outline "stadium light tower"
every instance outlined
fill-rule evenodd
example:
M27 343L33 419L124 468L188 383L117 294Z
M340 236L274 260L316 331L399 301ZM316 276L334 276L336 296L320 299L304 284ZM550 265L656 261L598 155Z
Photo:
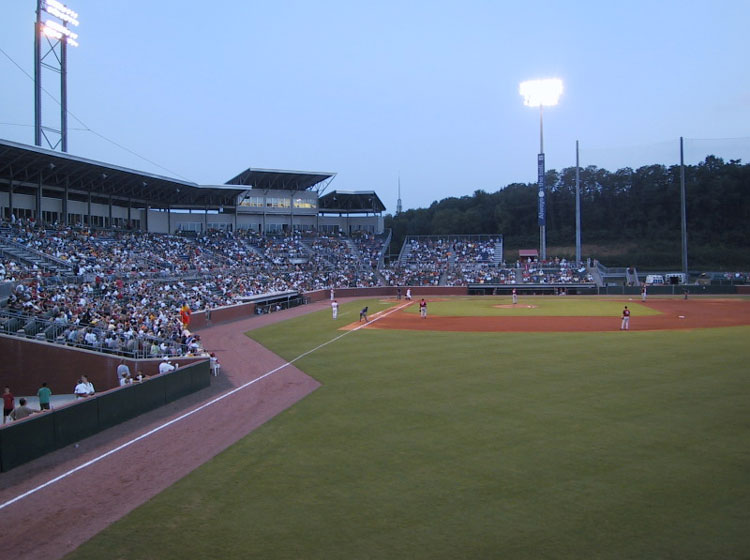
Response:
M41 146L43 137L47 142L49 148L54 150L59 146L62 152L67 152L67 46L78 46L77 39L79 35L71 30L70 26L77 27L79 23L77 13L57 0L37 0L34 49L35 53L34 77L35 87L35 146ZM44 126L42 120L42 71L44 67L60 74L60 129ZM60 135L54 143L49 137L54 134ZM46 49L43 53L43 39L46 40ZM44 13L46 19L42 19Z
M544 181L545 167L545 162L543 138L543 107L556 105L563 91L563 85L561 79L542 79L525 81L520 84L519 92L524 98L524 105L532 107L539 107L540 113L540 148L538 156L538 223L540 227L540 258L546 261L546 194Z

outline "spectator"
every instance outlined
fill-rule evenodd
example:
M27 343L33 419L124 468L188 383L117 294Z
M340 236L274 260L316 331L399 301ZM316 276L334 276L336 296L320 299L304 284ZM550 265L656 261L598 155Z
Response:
M43 382L40 388L37 393L39 400L40 410L50 410L50 403L52 391L47 387L47 382Z
M5 386L3 393L3 424L5 424L8 416L10 416L15 406L14 396L10 390L9 386Z
M175 367L168 359L166 356L162 361L159 366L159 372L160 374L167 373L174 371Z
M119 364L117 367L116 371L120 387L128 383L126 381L130 376L130 370L127 364L125 364L124 359L121 359Z
M76 398L86 398L90 396L89 391L89 385L86 378L83 376L79 378L79 379L75 387L74 392Z
M95 394L95 390L93 384L88 379L86 375L82 376L83 381L86 385L88 393L88 396L92 396Z
M13 409L10 415L12 420L19 420L23 418L27 417L36 412L39 412L28 407L26 399L22 397L19 400L19 406Z

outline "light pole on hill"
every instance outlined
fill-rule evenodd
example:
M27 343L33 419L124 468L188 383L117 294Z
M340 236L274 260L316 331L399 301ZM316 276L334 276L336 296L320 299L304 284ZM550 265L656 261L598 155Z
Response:
M563 85L561 79L542 79L525 81L520 84L519 92L524 98L524 105L532 107L539 107L540 113L540 148L537 161L538 181L538 224L540 228L540 260L546 260L546 194L544 181L545 167L545 160L543 138L543 107L556 105L563 90Z

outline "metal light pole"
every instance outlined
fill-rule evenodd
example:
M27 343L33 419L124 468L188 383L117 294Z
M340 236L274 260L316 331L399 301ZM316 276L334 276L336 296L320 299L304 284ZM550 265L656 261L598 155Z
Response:
M576 261L579 265L581 262L581 212L580 189L580 174L579 151L579 143L576 139Z
M79 25L77 13L57 0L37 0L34 48L34 81L35 85L34 112L34 134L36 146L41 146L44 139L50 149L54 150L60 147L62 152L67 152L68 146L67 123L67 46L77 46L78 34L70 29ZM60 120L59 129L52 126L44 126L42 110L42 80L43 68L60 75Z
M563 85L560 79L544 79L527 81L520 83L519 92L524 98L524 105L534 107L538 106L540 110L540 149L537 160L538 186L538 224L540 228L540 260L546 260L546 205L545 172L545 160L543 140L543 106L553 106L557 104L560 96L563 92Z

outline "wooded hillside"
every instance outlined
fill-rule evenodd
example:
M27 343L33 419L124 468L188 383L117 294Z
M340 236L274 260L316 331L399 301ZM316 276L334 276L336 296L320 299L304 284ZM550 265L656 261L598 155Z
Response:
M582 257L595 257L612 266L666 267L679 268L681 264L680 166L651 165L637 169L625 168L612 172L592 166L580 169L581 205ZM726 163L720 158L709 155L701 164L685 167L687 202L688 261L690 269L750 269L750 165L734 159ZM433 202L429 208L409 210L396 216L386 215L385 226L393 230L392 252L398 252L406 235L487 234L503 234L507 261L521 248L539 248L539 229L537 222L537 185L513 183L492 194L478 189L472 196L454 197ZM575 167L560 171L551 170L546 173L547 197L547 234L548 256L575 257ZM607 255L595 254L605 248Z

